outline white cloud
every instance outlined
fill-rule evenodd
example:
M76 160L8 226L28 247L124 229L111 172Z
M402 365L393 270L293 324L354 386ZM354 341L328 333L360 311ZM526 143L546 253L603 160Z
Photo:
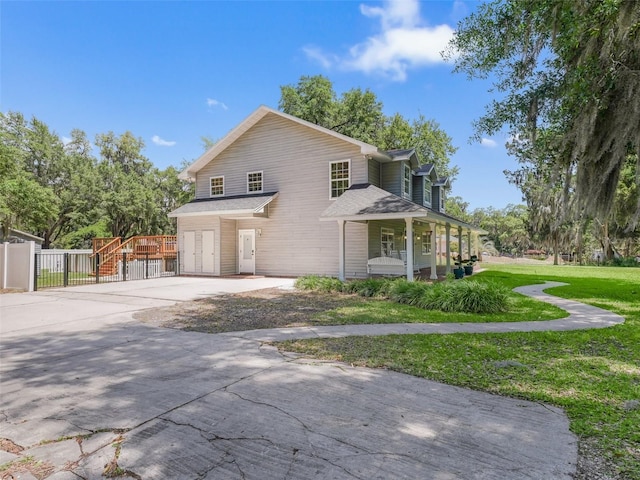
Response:
M380 32L351 47L346 55L340 56L329 54L316 47L307 47L303 49L308 58L327 68L335 64L339 67L349 70L361 71L367 74L375 73L385 75L396 81L405 81L409 69L445 62L440 54L447 46L455 31L450 25L425 26L420 16L420 3L416 0L386 0L381 7L376 6L360 5L360 12L370 18L378 18L380 22Z
M163 139L157 135L152 136L152 142L156 145L161 146L165 146L170 147L176 145L176 141L168 141Z
M495 140L487 138L482 138L480 142L481 145L485 147L491 148L495 148L497 146L497 142Z
M208 97L206 102L208 107L212 108L217 107L219 107L226 111L228 108L226 104L217 100L209 98Z
M62 142L65 146L71 143L72 139L68 137L64 136L62 136L61 139Z

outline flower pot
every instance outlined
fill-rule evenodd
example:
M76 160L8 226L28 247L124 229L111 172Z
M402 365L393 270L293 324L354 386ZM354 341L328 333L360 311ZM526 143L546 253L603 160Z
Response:
M464 277L465 271L463 268L459 267L454 269L453 268L454 278L457 279L461 279Z
M464 268L464 274L468 276L473 274L473 265L465 265Z

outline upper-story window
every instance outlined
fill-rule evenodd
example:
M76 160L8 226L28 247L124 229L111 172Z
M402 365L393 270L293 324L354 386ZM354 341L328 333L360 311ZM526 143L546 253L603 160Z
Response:
M410 198L411 196L411 170L409 166L410 165L404 164L403 173L403 195L406 197Z
M440 190L440 210L441 212L445 212L446 195L445 188L441 187Z
M431 207L432 203L432 181L428 178L423 176L424 180L424 185L423 204L428 207Z
M330 163L330 198L337 198L349 188L350 184L350 163L349 159L344 161L336 161Z
M210 177L210 197L220 196L224 195L224 176L220 176L216 177Z
M263 190L263 171L258 171L254 172L247 172L247 193L261 193Z

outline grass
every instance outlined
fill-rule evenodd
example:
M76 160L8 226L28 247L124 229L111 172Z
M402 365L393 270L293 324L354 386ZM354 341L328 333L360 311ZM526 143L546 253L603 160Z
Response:
M519 281L505 282L501 281L497 282L488 277L475 276L467 280L446 282L432 286L423 282L409 282L402 280L370 279L344 283L334 278L313 276L299 278L295 286L300 289L324 292L347 292L374 299L365 302L355 300L347 305L314 315L314 324L327 325L393 323L506 322L514 322L536 320L549 320L567 317L567 312L551 305L511 291L513 287L536 282ZM499 302L505 306L504 310L493 313L478 313L481 309L473 311L474 303L486 304L497 296L501 297ZM452 311L461 308L468 308L469 312L462 312L452 315L442 310ZM424 305L430 301L438 305ZM391 301L382 299L387 296ZM425 311L425 306L431 307Z
M547 290L552 294L609 309L624 316L625 324L603 330L491 334L415 335L398 335L379 337L353 337L341 339L320 339L285 342L279 348L365 366L386 368L446 383L504 395L549 403L564 408L570 420L572 431L578 435L583 445L589 444L619 479L640 479L640 270L606 267L528 266L491 265L490 270L474 276L474 280L499 282L510 288L550 280L566 282L570 285ZM362 310L350 314L379 320L380 311L365 305ZM443 321L465 321L465 316L457 313L441 313ZM394 309L407 306L394 305Z
M51 272L46 269L42 269L38 278L38 288L52 287L57 286L63 286L64 282L64 274L61 272ZM70 272L68 275L68 281L69 285L86 283L86 279L90 278L89 274L83 273Z

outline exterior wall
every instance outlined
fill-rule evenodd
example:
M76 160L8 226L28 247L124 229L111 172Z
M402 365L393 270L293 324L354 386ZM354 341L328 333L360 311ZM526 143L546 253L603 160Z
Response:
M269 218L252 218L233 220L220 220L215 237L220 239L220 258L218 274L237 273L237 230L242 229L256 229L256 274L294 276L309 274L338 275L338 222L319 221L320 214L331 204L329 176L330 161L350 160L351 184L368 182L368 162L360 152L358 147L272 114L268 114L196 175L196 198L209 198L209 177L225 175L225 196L247 194L246 173L252 171L263 171L263 192L278 191L279 195L269 206ZM347 274L366 274L366 225L349 222L346 231ZM205 225L196 222L212 222L204 217L182 217L179 221L179 236L183 230ZM196 264L201 266L201 259L196 258ZM362 237L358 239L358 231L362 231ZM200 249L196 243L196 254Z
M424 205L424 180L423 176L413 176L412 180L413 184L412 186L413 196L412 200L416 203L420 205Z
M404 233L406 226L405 221L371 221L368 225L368 258L375 258L381 256L381 228L389 228L394 230L395 249L399 252L405 249ZM430 266L431 260L430 253L422 254L422 234L429 231L429 226L419 222L413 222L414 235L421 237L414 241L414 264L422 268Z
M371 158L368 162L368 183L377 187L381 188L381 176L382 164L377 161Z
M433 186L432 189L432 209L435 211L440 211L440 197L441 187L437 186Z
M218 250L220 253L219 268L218 270L221 275L228 275L237 273L238 269L238 255L237 236L238 222L234 220L224 219L220 219L220 249Z
M402 162L393 162L389 163L385 163L381 164L381 188L390 192L398 196L402 197L402 168L401 170Z

